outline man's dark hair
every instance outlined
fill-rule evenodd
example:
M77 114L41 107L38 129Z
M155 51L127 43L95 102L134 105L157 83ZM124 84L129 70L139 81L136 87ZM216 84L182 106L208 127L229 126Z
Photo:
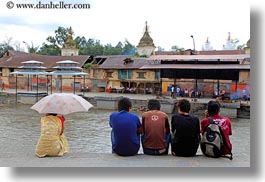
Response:
M55 113L48 113L48 115L57 116L57 114Z
M160 110L161 106L159 101L155 99L150 99L148 102L148 109L151 110Z
M220 103L217 101L209 101L207 105L208 114L211 116L211 115L215 115L219 113L220 109Z
M177 105L180 109L180 111L184 112L189 113L191 106L190 102L186 99L183 99L179 100Z
M125 111L129 111L129 110L132 106L131 100L129 98L123 97L125 98L120 99L118 103L118 111L125 110Z

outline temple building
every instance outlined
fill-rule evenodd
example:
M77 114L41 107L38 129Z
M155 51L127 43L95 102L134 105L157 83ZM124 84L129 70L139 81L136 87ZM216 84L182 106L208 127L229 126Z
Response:
M150 33L149 28L147 24L147 23L146 21L145 30L143 36L140 40L139 44L137 46L137 54L140 56L144 56L148 57L153 54L156 47L155 46L153 42L153 40L150 36L149 31Z
M66 30L68 30L67 37L66 41L61 49L61 56L78 56L79 54L79 52L77 48L76 49L76 44L74 40L73 39L73 35L74 33L71 27L68 29Z
M211 41L210 43L208 36L207 39L205 43L202 47L202 50L205 51L213 50L213 47L211 45Z
M233 39L231 39L231 35L229 31L228 33L228 37L225 45L223 45L223 50L236 50L236 45L233 41Z

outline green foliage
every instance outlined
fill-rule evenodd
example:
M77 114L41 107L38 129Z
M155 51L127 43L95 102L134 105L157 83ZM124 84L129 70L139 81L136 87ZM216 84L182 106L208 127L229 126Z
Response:
M60 49L63 45L65 42L67 38L67 29L62 27L58 27L57 31L56 29L55 32L55 36L48 36L46 40L49 42L47 44L44 42L37 53L39 54L46 55L60 55Z
M246 46L247 48L247 44L243 44L241 45L237 45L237 49L239 50L243 50Z
M86 63L84 66L85 69L88 69L91 65L91 63Z
M12 45L12 38L6 38L6 40L2 43L0 45L0 55L1 55L7 51L8 50L15 50L13 46Z
M122 43L123 42L118 42L116 46L113 46L109 43L105 45L101 45L100 40L97 40L93 38L86 38L83 36L78 36L73 40L76 44L78 50L79 48L79 55L135 55L136 51L136 47L130 43L127 39ZM43 45L37 47L32 45L27 45L28 51L31 53L35 53L45 55L60 55L61 53L61 49L66 41L67 40L68 32L69 28L60 27L60 26L54 31L55 35L51 36L48 36L46 39L47 42L42 44ZM4 53L7 50L14 50L14 48L10 46L12 44L8 44L5 42L1 44L0 45L0 53Z
M13 50L15 49L11 46L7 45L3 43L1 44L0 45L0 56L8 50Z
M60 48L58 46L54 45L50 45L43 43L43 45L42 45L37 53L39 54L46 55L55 55L53 56L57 55L60 55Z
M180 47L176 45L175 45L171 47L171 50L174 51L184 51L186 50L182 47Z
M78 37L75 38L75 40L77 47L79 50L79 54L82 55L126 55L132 55L136 52L134 51L130 51L137 49L127 40L126 39L124 45L120 42L114 47L110 44L102 45L100 42L100 40L91 39L86 40L86 39L87 38L78 36Z

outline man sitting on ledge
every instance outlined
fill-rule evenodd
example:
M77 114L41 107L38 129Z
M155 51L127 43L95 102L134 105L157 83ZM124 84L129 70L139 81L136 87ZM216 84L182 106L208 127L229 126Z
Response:
M140 135L142 131L142 129L139 117L136 114L130 113L132 106L131 100L128 98L123 98L119 100L118 105L118 112L113 112L110 116L109 124L112 129L111 133L112 151L112 152L122 156L129 156L136 155L138 152L140 148Z

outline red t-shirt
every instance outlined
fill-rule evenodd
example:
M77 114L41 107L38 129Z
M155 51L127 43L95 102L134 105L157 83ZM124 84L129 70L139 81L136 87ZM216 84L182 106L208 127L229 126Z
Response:
M229 135L232 135L232 128L230 119L226 117L219 115L214 115L212 116L211 116L214 122L219 125L222 129L225 137L225 139L228 145L228 148L225 147L225 150L224 155L228 154L228 152L232 150L232 145L230 141ZM211 122L207 119L209 118L205 118L201 120L201 132L202 134L205 129L205 127Z
M62 132L64 129L64 124L65 118L62 114L61 116L56 116L61 120L62 126Z

